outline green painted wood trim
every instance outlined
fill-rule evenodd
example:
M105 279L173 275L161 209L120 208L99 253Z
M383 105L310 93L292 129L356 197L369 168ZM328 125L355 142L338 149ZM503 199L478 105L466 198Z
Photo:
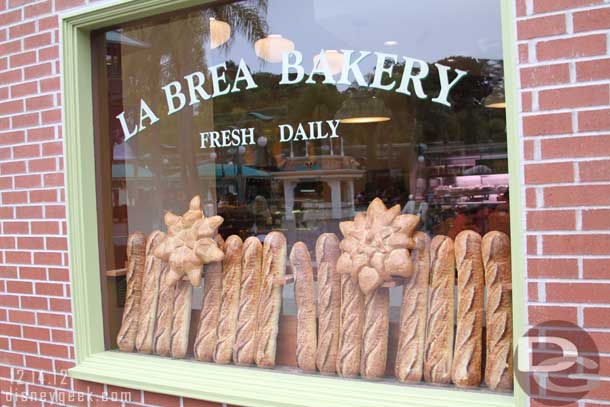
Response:
M93 133L90 31L124 22L206 3L211 0L119 0L113 3L99 4L63 15L61 20L64 110L64 131L67 211L74 329L77 366L69 371L71 377L161 393L253 407L315 406L320 407L346 405L353 407L459 406L470 407L493 407L526 406L526 396L517 388L514 396L483 391L463 391L452 388L438 388L425 385L410 386L325 377L259 369L217 365L108 351L104 351L97 225ZM500 0L502 4L505 62L511 200L511 227L513 231L513 288L515 316L514 327L516 337L524 330L525 305L522 214L520 156L517 122L516 71L513 0Z

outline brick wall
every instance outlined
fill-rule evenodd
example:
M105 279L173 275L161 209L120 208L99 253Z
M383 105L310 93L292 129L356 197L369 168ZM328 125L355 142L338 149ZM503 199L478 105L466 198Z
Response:
M610 159L610 3L606 0L517 0L517 27L521 105L521 134L523 139L527 246L528 318L530 325L553 319L566 320L583 327L590 333L601 353L601 374L605 382L574 406L587 407L610 404L610 282ZM545 405L545 401L533 399L532 406Z
M528 315L532 324L548 318L563 318L586 327L597 341L602 354L602 374L610 381L610 111L610 6L606 0L516 0L521 107L520 125L523 144L527 235ZM110 396L129 390L68 379L60 373L73 366L72 326L66 232L62 145L58 12L64 9L84 5L84 0L0 0L0 257L0 406L121 406L120 402L107 401L100 396L104 393ZM124 406L210 406L214 404L130 390L132 402ZM607 381L577 406L590 407L610 404L610 385ZM38 400L9 400L10 394L37 393ZM531 405L543 404L534 400Z

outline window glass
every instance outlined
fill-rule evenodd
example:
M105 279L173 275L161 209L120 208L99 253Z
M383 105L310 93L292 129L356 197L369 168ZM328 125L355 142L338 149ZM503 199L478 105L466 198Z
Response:
M509 346L489 351L487 328L500 309L510 327L510 293L508 177L500 12L500 2L484 0L406 2L393 0L255 0L221 2L127 24L93 33L99 217L107 348L235 364L247 364L380 379L430 383L512 390L512 374L505 365L495 377L486 364L510 363L510 334L496 338ZM499 282L498 309L482 311L495 282ZM492 261L505 267L498 278L488 276ZM472 290L474 314L461 303ZM480 281L463 277L469 266ZM434 290L444 290L447 298L435 299ZM265 275L281 272L285 261L287 277ZM472 320L472 333L459 324ZM361 323L348 333L353 317ZM347 301L362 301L349 311ZM418 316L408 320L409 306Z

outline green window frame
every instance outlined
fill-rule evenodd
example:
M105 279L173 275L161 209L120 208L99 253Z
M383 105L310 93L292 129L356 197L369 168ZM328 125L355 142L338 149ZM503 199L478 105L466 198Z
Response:
M290 374L269 370L218 365L105 350L104 344L97 219L94 152L91 44L90 32L94 30L163 13L208 3L212 0L118 0L112 3L89 6L61 16L64 110L64 131L67 211L76 365L68 374L74 378L173 395L237 405L260 407L316 406L323 407L349 406L354 407L456 406L473 407L525 407L528 398L519 386L515 386L514 394L491 393L484 391L464 391L420 385L410 386L309 375ZM515 345L525 329L526 299L523 248L521 150L518 134L518 104L516 60L515 14L513 0L495 0L501 2L504 55L509 172L513 284L513 327Z

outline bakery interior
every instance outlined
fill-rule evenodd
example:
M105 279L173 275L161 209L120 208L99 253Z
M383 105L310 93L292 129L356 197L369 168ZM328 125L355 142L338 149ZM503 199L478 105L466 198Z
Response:
M470 0L480 10L473 15L464 11L478 9L464 6L461 11L442 9L443 1L435 0L415 18L406 6L398 6L395 17L387 15L393 2L382 0L376 8L369 2L286 1L282 0L223 2L94 33L96 92L98 111L96 166L98 174L99 213L106 348L115 350L127 289L125 271L127 244L130 233L165 230L164 213L184 214L193 196L201 196L201 208L206 216L219 215L225 220L217 231L225 239L234 234L243 240L255 235L262 243L272 230L283 233L289 250L297 242L303 242L312 254L321 233L334 233L341 239L340 223L365 212L374 199L379 197L388 208L399 204L402 213L420 216L419 230L433 237L444 234L452 239L468 229L482 236L493 230L510 235L508 174L500 25L476 19L478 14L500 16L499 3ZM338 49L368 49L400 55L409 55L469 72L452 90L451 108L412 96L349 85L327 85L318 76L313 84L278 85L282 68L271 54L295 48L310 56L323 49L338 73L344 62ZM158 125L127 141L116 118L121 111L131 112L130 120L135 121L140 99L146 99L154 109L162 105L161 85L203 67L226 62L228 78L235 77L240 57L246 61L259 88L207 100L162 119ZM275 368L296 371L296 305L293 284L283 286ZM339 138L279 143L278 125L303 123L318 120L340 120ZM254 127L257 145L200 150L199 131ZM392 383L404 281L389 288L390 319L386 380ZM203 297L203 287L192 289L192 322L197 320ZM360 66L367 81L371 80L376 66L370 61ZM275 39L274 47L255 47L256 42ZM429 93L437 92L434 79L423 83ZM398 79L405 64L397 63L392 74ZM191 323L190 343L194 342L196 324ZM444 34L452 29L460 32L454 37Z

